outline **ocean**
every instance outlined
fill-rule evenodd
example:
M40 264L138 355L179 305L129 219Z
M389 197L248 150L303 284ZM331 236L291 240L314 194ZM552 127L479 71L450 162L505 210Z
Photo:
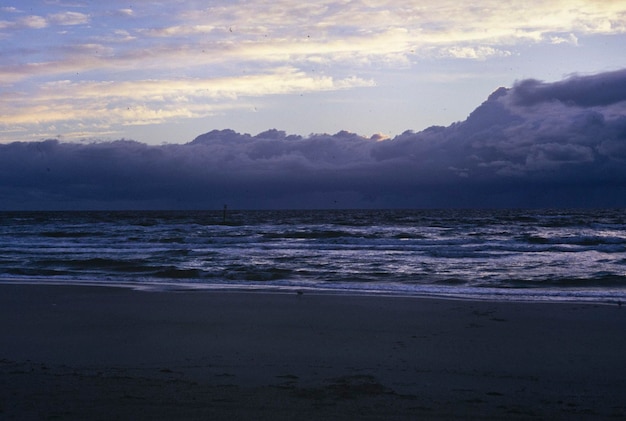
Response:
M0 283L24 283L101 285L165 291L226 289L267 291L403 295L522 301L571 301L609 303L626 302L626 209L598 209L594 210L388 210L200 211L0 212Z

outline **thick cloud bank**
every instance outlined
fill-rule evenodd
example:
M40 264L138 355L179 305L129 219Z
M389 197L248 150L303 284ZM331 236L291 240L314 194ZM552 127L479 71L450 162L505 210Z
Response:
M63 143L53 140L0 145L0 209L219 209L226 203L232 208L379 208L402 207L583 207L626 206L626 70L582 77L576 76L553 84L524 79L510 88L499 88L464 121L445 127L431 127L420 132L408 131L392 139L368 138L344 131L331 135L317 133L304 138L273 129L255 136L227 130L209 132L186 144L151 146L128 140L87 144Z
M586 107L599 106L605 106L621 102L626 98L626 69L607 73L601 75L582 77L574 77L562 82L547 84L531 79L520 82L515 87L515 101L521 105L532 105L543 102L556 101L569 105Z

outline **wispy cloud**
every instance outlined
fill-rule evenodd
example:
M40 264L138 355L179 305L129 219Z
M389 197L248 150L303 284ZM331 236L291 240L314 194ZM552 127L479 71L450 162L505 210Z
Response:
M35 92L24 94L15 93L0 98L0 107L7 110L0 127L18 125L75 121L81 121L83 125L99 125L104 123L112 125L135 124L153 124L175 118L201 117L235 106L249 106L222 102L226 99L235 100L241 97L254 97L270 95L314 92L372 86L373 81L352 77L337 80L328 76L311 76L294 68L276 68L269 73L245 75L240 77L168 79L164 80L111 81L101 82L90 81L74 82L67 80L45 83Z
M45 16L31 15L23 16L18 9L10 7L11 8L3 8L3 12L15 13L18 14L14 20L4 20L0 21L0 31L5 30L41 29L45 28L51 25L56 25L67 26L84 24L88 23L90 19L88 15L82 13L69 11L60 13L56 13Z
M89 16L85 14L77 12L64 12L53 14L48 16L48 21L52 24L67 26L85 24L89 22L90 20Z
M48 26L48 20L43 17L31 15L29 16L21 17L12 21L0 21L0 30L9 30L32 29L39 29L44 28Z

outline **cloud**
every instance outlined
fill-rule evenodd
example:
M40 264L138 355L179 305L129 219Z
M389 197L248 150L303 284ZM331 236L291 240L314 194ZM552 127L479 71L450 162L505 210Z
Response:
M445 57L450 57L464 59L474 59L483 60L487 58L495 56L504 57L512 55L510 51L500 50L489 47L480 46L478 47L468 47L454 46L449 48L440 50L440 54Z
M91 126L106 124L106 126L151 124L169 121L180 118L204 117L213 113L237 107L250 107L248 102L237 103L237 99L273 95L295 94L330 91L372 86L374 82L353 76L339 79L321 75L309 75L295 68L285 67L266 73L249 74L244 76L215 78L190 78L170 80L153 79L118 82L109 81L103 82L89 81L77 82L62 80L42 84L35 93L10 93L0 98L0 109L5 110L0 127L8 130L16 126L32 124L60 124L65 122L80 121L82 125ZM98 46L89 46L89 50L96 50Z
M566 35L554 35L550 36L550 43L555 44L565 44L578 45L578 38L572 33L570 33Z
M48 17L49 23L53 24L65 26L78 25L88 23L90 20L89 16L85 14L77 12L63 12L50 15Z
M8 30L31 29L39 29L44 28L48 26L48 21L44 18L40 16L33 15L29 16L23 17L17 19L13 21L0 21L0 30Z
M36 15L32 15L21 17L11 21L4 20L0 21L0 30L10 30L41 29L46 28L51 25L57 25L68 26L89 23L89 16L82 13L74 12L63 12L49 15L45 17ZM3 8L3 11L11 13L20 13L16 8Z
M235 9L225 6L185 11L180 19L181 25L149 29L144 32L158 37L195 33L227 33L238 44L233 56L258 59L270 57L306 60L320 55L333 62L369 63L373 61L383 63L390 58L396 63L400 54L405 61L410 55L431 57L433 49L441 56L476 59L483 59L490 56L511 55L510 50L515 44L533 42L560 43L564 42L577 43L576 34L623 33L626 27L616 16L624 16L626 7L615 2L581 2L576 8L564 0L550 3L535 1L523 8L503 2L484 3L481 7L472 6L460 7L458 2L444 0L428 6L409 1L349 2L325 1L295 6L284 0L276 2L255 1Z
M98 36L103 39L114 30L125 30L142 41L126 45L114 44L115 52L108 61L96 63L91 69L111 69L120 70L145 66L147 59L158 61L162 69L196 68L210 63L252 61L283 65L323 60L328 63L366 65L373 63L394 63L410 62L412 58L431 57L433 49L441 56L477 59L511 54L511 49L519 43L538 42L554 43L575 41L579 34L626 33L626 20L619 17L626 15L626 6L618 2L582 2L574 8L569 1L532 2L523 8L504 2L493 2L480 7L470 6L460 7L458 2L445 0L427 6L410 1L350 2L327 1L294 5L292 1L281 0L277 2L260 1L248 2L243 6L235 2L203 8L188 7L163 17L160 10L151 10L149 4L142 9L151 20L137 19L135 27L128 27L129 19L122 19L124 27L116 27L116 22L92 20L90 16L75 12L64 12L43 17L35 16L0 22L0 28L17 27L43 28L51 24L74 24L91 23L90 37ZM46 68L46 75L63 73L77 61L73 56L65 56L55 66ZM133 16L138 15L131 8L114 10L117 15ZM197 52L203 50L208 54L199 57ZM75 71L86 71L84 67L78 66Z
M129 8L121 8L123 9L118 9L114 14L119 16L128 17L135 15L133 9Z
M512 88L498 88L463 121L445 127L435 126L419 132L408 131L391 139L379 136L365 137L345 131L332 134L291 135L275 129L254 135L238 133L232 130L212 130L185 144L152 146L128 140L88 143L64 143L54 140L0 144L0 192L4 209L49 208L220 208L225 202L234 208L303 208L474 207L509 207L626 206L626 118L622 101L613 92L624 71L568 79L553 83L540 83L540 89L529 104L527 86L536 86L537 81L520 81ZM593 90L596 99L583 100L585 89Z
M519 105L534 105L545 102L557 101L567 105L585 107L604 106L626 101L626 69L589 76L573 76L566 80L555 83L543 83L539 81L530 79L516 83L513 89L514 102Z

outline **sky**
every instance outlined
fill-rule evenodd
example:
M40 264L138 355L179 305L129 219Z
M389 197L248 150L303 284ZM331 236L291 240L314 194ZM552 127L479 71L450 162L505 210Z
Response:
M512 2L494 1L319 1L308 4L291 1L125 1L90 2L77 0L2 1L0 10L0 209L220 208L224 202L240 208L626 206L626 53L626 2L569 0Z

